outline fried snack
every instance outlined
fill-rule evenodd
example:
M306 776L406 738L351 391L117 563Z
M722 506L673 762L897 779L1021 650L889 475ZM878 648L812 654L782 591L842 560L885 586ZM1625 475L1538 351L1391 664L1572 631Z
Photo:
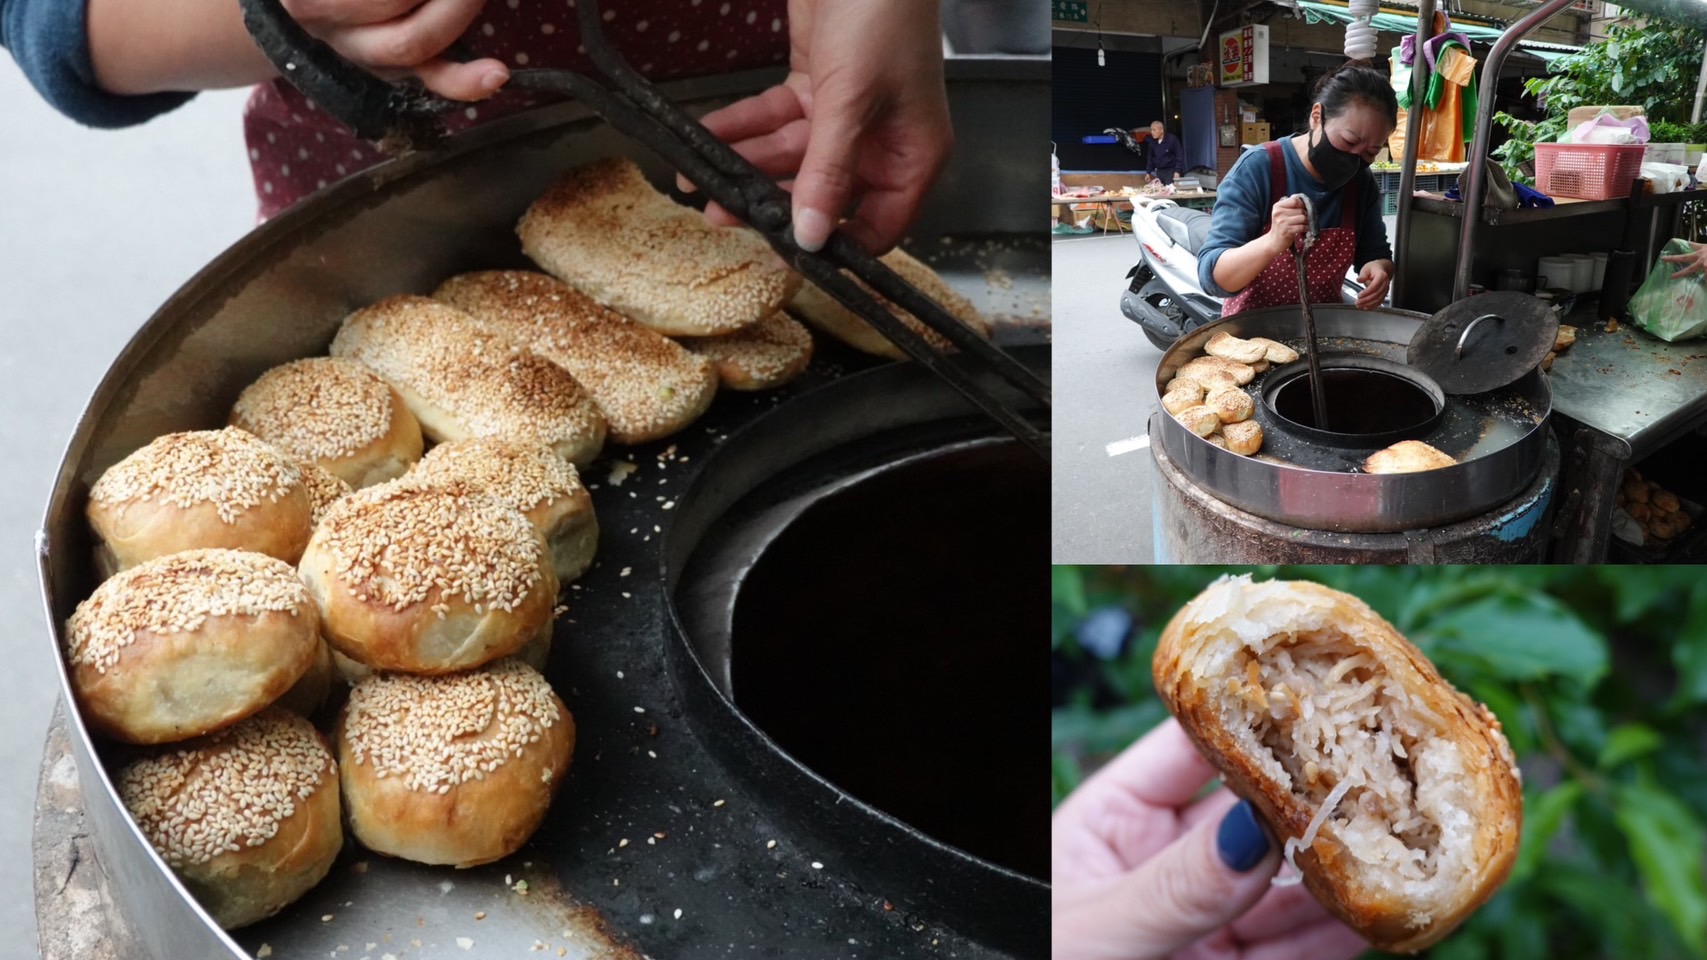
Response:
M1201 437L1206 437L1212 433L1220 423L1219 418L1212 407L1202 404L1186 408L1175 415L1176 419L1189 430Z
M231 411L230 424L261 437L301 462L320 465L352 487L358 489L401 476L423 453L421 426L396 392L372 371L356 362L329 357L316 357L290 362L269 370L243 391Z
M804 284L789 305L789 310L813 326L863 352L898 360L908 359L907 355L869 324L812 283ZM981 337L988 339L991 328L970 300L950 286L932 268L898 248L878 259ZM848 275L851 280L871 294L936 350L945 351L953 349L948 340L874 291L862 281Z
M1230 377L1235 384L1242 386L1249 383L1255 376L1255 371L1250 365L1212 356L1194 358L1181 367L1178 375L1189 378L1202 380L1201 374L1217 380L1223 380Z
M1193 404L1200 403L1206 395L1208 389L1205 384L1196 380L1176 377L1168 382L1163 391L1164 395L1177 393L1194 396Z
M1238 338L1225 331L1220 331L1210 337L1204 348L1206 354L1245 364L1253 364L1266 358L1268 347L1264 344Z
M760 391L782 386L803 373L811 360L813 345L812 336L804 326L786 314L779 312L750 327L723 336L683 338L680 342L686 349L712 362L723 388L739 391Z
M1368 474L1396 474L1429 471L1457 465L1457 460L1422 441L1406 440L1374 453L1364 460L1363 468Z
M1293 362L1299 359L1300 354L1292 348L1280 342L1266 338L1250 338L1250 342L1263 345L1266 349L1265 358L1268 362L1276 364L1284 364Z
M1522 818L1522 794L1513 756L1493 713L1452 688L1421 653L1359 599L1312 583L1276 581L1256 583L1244 576L1219 580L1183 608L1164 629L1152 666L1157 689L1193 743L1225 776L1233 792L1250 800L1284 843L1284 854L1317 900L1378 949L1411 953L1438 942L1495 893L1515 862Z
M1168 413L1177 415L1190 408L1201 405L1204 399L1201 387L1197 389L1181 389L1165 394L1162 398L1162 406Z
M577 168L555 182L526 212L516 227L525 253L548 272L620 314L666 335L701 336L729 333L758 322L783 308L802 286L802 278L780 262L760 235L745 227L714 227L697 211L678 204L656 190L631 160L614 156Z
M1578 328L1571 325L1560 324L1553 347L1553 353L1562 352L1572 346L1578 338Z
M1204 403L1214 409L1222 423L1234 423L1250 419L1254 412L1254 401L1248 392L1238 387L1222 387L1209 392Z
M1221 429L1229 451L1245 456L1252 456L1260 450L1263 440L1263 434L1261 425L1251 419L1240 422L1224 424Z

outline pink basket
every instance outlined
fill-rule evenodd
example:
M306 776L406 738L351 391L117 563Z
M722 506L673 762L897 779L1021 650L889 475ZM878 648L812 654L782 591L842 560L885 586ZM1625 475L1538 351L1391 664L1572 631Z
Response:
M1593 200L1620 199L1629 196L1631 182L1639 177L1645 151L1645 145L1535 143L1537 189L1550 196Z

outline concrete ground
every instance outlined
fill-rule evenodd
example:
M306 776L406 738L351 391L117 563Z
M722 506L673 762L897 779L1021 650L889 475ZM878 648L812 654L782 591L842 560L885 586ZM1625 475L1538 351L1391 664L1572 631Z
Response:
M43 103L9 58L0 54L0 113L8 127L0 138L0 327L7 345L0 353L0 449L7 454L0 475L0 608L13 611L0 679L0 873L0 930L6 933L5 957L35 956L30 840L36 785L44 736L57 694L53 657L38 594L33 542L58 462L84 402L129 336L177 287L253 225L255 207L241 132L242 90L202 95L180 110L128 131L97 131L80 128Z
M1150 563L1153 559L1152 505L1151 488L1156 468L1147 447L1147 422L1156 405L1152 383L1162 353L1146 339L1139 327L1120 313L1119 300L1139 251L1131 234L1056 239L1052 246L1054 434L1052 563Z

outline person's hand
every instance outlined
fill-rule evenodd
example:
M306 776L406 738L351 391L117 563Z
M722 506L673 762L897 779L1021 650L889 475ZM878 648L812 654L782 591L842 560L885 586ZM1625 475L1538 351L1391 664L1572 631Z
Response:
M1389 287L1395 266L1392 261L1383 259L1368 262L1360 271L1356 280L1365 287L1355 300L1355 306L1360 309L1374 309L1380 306L1384 300Z
M1671 274L1671 279L1679 279L1694 274L1702 274L1707 277L1707 245L1692 243L1692 251L1686 254L1660 257L1663 262L1686 265L1683 268Z
M949 154L953 140L943 76L939 4L913 0L790 0L791 73L782 84L707 115L703 124L770 176L792 180L794 239L806 250L820 249L834 227L874 255L892 249L912 221ZM733 224L735 218L715 207L707 211L714 223ZM855 202L858 211L838 228L837 223Z
M329 44L345 58L380 75L414 74L432 92L448 99L467 101L483 100L496 92L510 77L504 62L490 57L461 64L443 58L442 54L466 32L481 12L486 0L282 0L283 6L306 31Z
M1052 957L1056 960L1328 960L1347 960L1368 945L1321 907L1302 886L1269 887L1281 863L1279 848L1255 819L1250 805L1222 788L1198 800L1193 798L1216 774L1171 718L1097 772L1061 804L1052 820Z
M1295 195L1289 195L1276 202L1271 209L1271 228L1268 236L1276 256L1289 252L1295 243L1306 234L1308 227L1308 216L1302 199Z

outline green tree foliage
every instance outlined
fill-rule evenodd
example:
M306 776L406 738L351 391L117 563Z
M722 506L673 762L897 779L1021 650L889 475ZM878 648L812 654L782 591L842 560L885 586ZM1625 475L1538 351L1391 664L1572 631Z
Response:
M1532 184L1534 179L1523 175L1519 165L1533 160L1535 142L1555 142L1565 130L1569 111L1581 105L1643 105L1650 122L1689 123L1693 104L1693 92L1702 63L1704 39L1703 32L1657 20L1646 26L1613 25L1606 40L1588 45L1579 52L1550 62L1548 76L1525 80L1525 92L1537 98L1547 117L1537 122L1520 119L1502 111L1493 117L1512 137L1493 152L1513 180Z
M1055 567L1052 655L1052 799L1056 804L1088 774L1167 716L1151 681L1150 662L1163 625L1187 601L1223 573L1251 573L1258 578L1312 579L1361 597L1422 649L1457 688L1488 704L1500 719L1524 772L1525 824L1517 863L1504 889L1455 934L1427 953L1438 960L1572 960L1576 958L1707 958L1707 599L1707 574L1698 568L1608 567L1433 568L1360 566L1279 568ZM1125 647L1099 646L1101 657L1080 641L1086 619L1112 607L1132 616Z

